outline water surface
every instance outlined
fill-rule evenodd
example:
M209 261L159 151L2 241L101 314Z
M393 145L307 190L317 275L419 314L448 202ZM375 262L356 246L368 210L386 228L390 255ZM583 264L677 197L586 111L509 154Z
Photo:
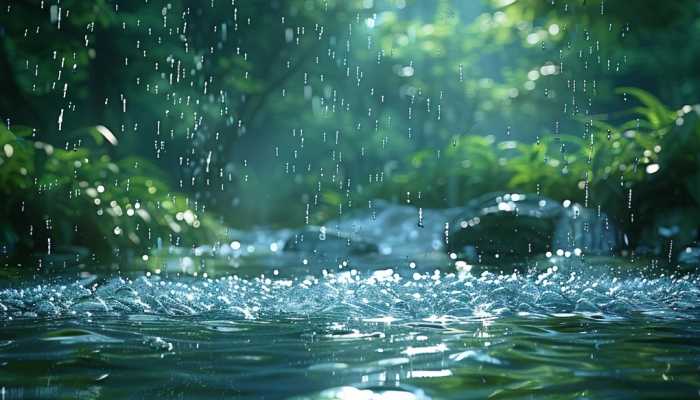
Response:
M3 398L267 398L409 399L520 398L692 398L700 396L700 281L696 275L630 272L602 268L573 270L561 267L517 274L420 272L410 270L338 271L291 279L275 277L240 278L233 276L214 279L145 277L32 283L0 291L0 393Z

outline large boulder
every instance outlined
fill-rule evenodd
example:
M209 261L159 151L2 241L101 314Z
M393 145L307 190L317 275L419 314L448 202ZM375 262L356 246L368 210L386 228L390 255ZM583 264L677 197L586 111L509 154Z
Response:
M608 255L618 247L617 232L605 215L568 202L561 204L553 200L530 194L510 193L494 193L485 195L470 202L457 217L451 221L446 239L446 249L450 254L473 263L489 263L512 262L524 260L531 256L547 253L573 255L589 254L594 255Z
M473 263L492 263L507 260L519 260L534 254L543 253L550 250L555 229L562 212L560 204L530 195L504 193L506 194L489 194L470 201L464 211L450 223L449 233L446 238L446 248L449 253Z

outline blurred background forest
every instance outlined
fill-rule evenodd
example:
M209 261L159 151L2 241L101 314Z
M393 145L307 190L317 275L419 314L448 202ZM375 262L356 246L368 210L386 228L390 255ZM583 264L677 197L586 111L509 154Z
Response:
M647 237L677 240L678 246L696 243L700 213L700 69L700 5L697 1L505 0L483 1L435 0L211 0L194 2L181 0L5 0L0 13L0 252L7 258L81 247L96 261L143 252L162 243L189 246L226 239L226 227L293 226L321 223L380 199L427 208L459 207L481 194L506 190L540 194L560 201L569 200L607 212L625 233L627 246L634 248Z

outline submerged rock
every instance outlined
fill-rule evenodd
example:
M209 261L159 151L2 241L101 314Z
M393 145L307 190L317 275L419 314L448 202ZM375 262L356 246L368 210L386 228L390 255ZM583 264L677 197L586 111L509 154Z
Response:
M549 252L561 255L579 255L583 254L608 255L618 247L617 232L605 215L568 202L563 205L553 200L534 195L513 193L486 194L470 202L460 215L451 222L446 240L446 247L449 253L453 253L459 258L476 263L493 263L524 260L528 257Z

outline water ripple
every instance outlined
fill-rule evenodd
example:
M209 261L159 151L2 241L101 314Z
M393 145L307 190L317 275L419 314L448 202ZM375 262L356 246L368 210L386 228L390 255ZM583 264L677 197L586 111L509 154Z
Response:
M480 319L510 315L580 315L601 320L627 317L636 314L675 319L696 318L700 309L700 280L696 275L646 277L642 275L621 277L604 273L593 274L562 273L551 269L546 273L510 274L497 274L486 272L480 275L443 273L403 276L391 270L364 273L357 271L324 274L319 277L273 280L268 278L242 279L235 276L215 279L187 279L169 280L156 277L131 279L113 278L100 283L80 281L69 284L44 284L0 290L0 316L8 318L61 317L72 316L150 314L176 316L221 313L243 319L254 319L270 315L291 316L339 315L359 319L378 318L385 321L422 321L440 327L451 318L466 319L475 318Z

